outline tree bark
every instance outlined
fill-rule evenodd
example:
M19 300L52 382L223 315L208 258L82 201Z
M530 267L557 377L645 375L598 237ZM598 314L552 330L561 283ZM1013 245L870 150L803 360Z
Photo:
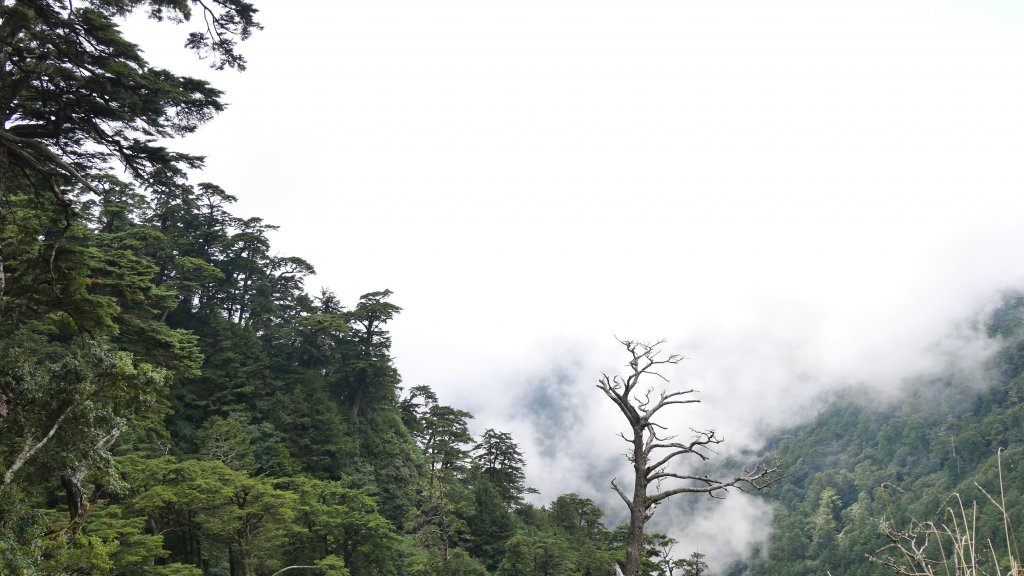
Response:
M48 443L55 434L64 420L76 405L76 403L71 403L59 416L54 422L47 434L39 442L35 442L30 433L26 434L26 438L22 450L11 465L5 472L3 476L3 481L0 487L9 485L13 480L14 474L30 460L35 453Z
M237 555L233 545L229 545L228 548L229 572L229 576L240 576L238 569L239 565Z
M647 461L643 451L642 430L634 428L633 432L634 476L634 487L630 512L630 525L627 543L627 558L626 575L639 575L641 560L644 556L644 528L648 518L646 505L647 489L646 469Z
M91 463L88 459L79 463L77 467L60 475L60 481L64 490L69 511L71 526L68 532L69 539L78 533L82 527L82 522L76 523L89 506L87 490L82 486L82 482L89 469ZM95 446L96 452L108 452L120 434L120 430L116 428Z
M81 481L84 476L84 472L77 472L62 474L60 480L62 486L65 492L66 502L68 506L69 510L70 521L73 523L79 518L85 505L85 491L81 485Z

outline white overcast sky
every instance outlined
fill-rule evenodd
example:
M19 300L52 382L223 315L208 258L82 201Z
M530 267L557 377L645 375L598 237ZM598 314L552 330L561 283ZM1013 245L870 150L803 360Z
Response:
M209 78L226 91L230 109L181 146L210 156L204 175L240 198L237 211L282 226L273 238L276 251L309 259L320 272L312 287L328 285L352 305L362 292L390 288L405 312L393 324L395 358L407 385L430 384L446 402L475 412L478 426L513 430L528 453L530 478L547 500L569 490L604 499L609 477L581 479L578 466L618 459L615 415L592 386L600 370L614 371L625 361L612 338L668 339L668 348L691 357L673 377L680 386L699 388L705 402L678 421L714 424L742 445L755 444L759 423L791 422L813 393L844 381L890 385L930 364L936 343L1004 287L1024 286L1024 3L1009 1L742 2L544 1L390 2L263 0L257 2L265 28L243 46L251 65L245 74L210 72L180 49L181 29L133 24L130 31L157 64ZM540 418L538 405L556 406L564 417Z

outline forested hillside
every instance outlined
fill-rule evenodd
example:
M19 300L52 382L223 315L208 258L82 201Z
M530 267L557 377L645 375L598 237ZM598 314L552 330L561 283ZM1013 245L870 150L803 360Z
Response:
M329 290L306 291L315 267L301 257L280 255L268 240L274 224L234 213L235 193L202 179L203 157L174 151L174 138L191 134L225 108L222 93L209 83L149 65L138 46L123 37L117 22L136 10L182 31L186 46L218 69L244 69L243 41L261 28L255 7L243 0L18 0L0 2L0 470L0 575L277 576L281 574L460 576L609 576L626 559L627 527L605 526L605 513L590 499L568 492L541 506L529 503L524 455L514 437L443 401L430 387L403 382L392 359L391 323L402 311L399 296L354 272L351 285L379 288L345 303ZM987 337L1000 342L999 352L978 371L956 371L909 384L896 399L875 402L867 390L845 390L814 420L770 441L786 474L765 493L777 507L771 543L729 571L736 575L882 575L894 570L867 557L888 558L886 533L926 519L942 520L954 494L980 502L977 540L999 542L1005 530L996 502L1015 520L1024 514L1024 478L1019 474L1024 436L1024 298L1012 294L987 321ZM662 534L648 534L640 573L649 576L697 576L710 574L702 554L676 557L677 542ZM628 387L618 401L641 437L662 427L646 418L652 397ZM685 478L725 491L708 477L662 473L670 457L639 471L654 482ZM679 454L719 442L711 431L686 448L670 442L659 447ZM348 238L337 250L367 250L372 239ZM635 503L640 517L655 505L641 492ZM981 489L1006 495L990 502ZM1006 546L995 545L997 560L1007 556Z
M443 404L428 386L405 388L392 361L388 323L401 311L387 290L366 293L355 303L343 303L329 291L307 294L303 283L315 270L303 258L277 255L268 240L271 223L231 213L235 196L212 183L190 181L189 173L201 173L202 158L168 150L167 139L192 132L223 108L220 92L205 82L151 67L119 31L115 19L134 9L146 9L156 20L199 20L207 26L189 34L187 46L212 59L215 68L245 68L235 44L259 28L254 7L240 0L183 3L119 1L65 4L42 0L0 3L1 110L0 180L0 574L152 575L399 574L607 575L624 552L624 531L610 531L601 524L602 512L590 500L568 493L541 509L525 503L524 456L510 434L485 427L480 438L469 435L469 412Z
M769 544L750 566L735 567L734 574L813 575L881 575L894 573L883 561L902 556L892 549L879 551L891 543L886 533L909 530L915 521L953 526L953 511L964 530L958 494L970 520L972 503L978 503L975 543L980 564L978 573L996 573L989 547L990 541L1001 563L1007 561L1006 526L996 503L1005 506L1011 532L1024 519L1024 479L1019 468L1024 461L1024 354L1024 297L1010 293L990 316L983 319L985 335L999 345L998 351L978 367L951 365L945 374L908 383L896 398L888 399L869 388L846 390L810 423L782 435L774 445L789 475L765 496L776 504L775 527ZM1012 544L1009 552L1019 559L1019 553ZM935 537L929 552L938 553ZM1002 463L1002 488L1000 482L1000 451ZM871 555L881 562L868 561Z

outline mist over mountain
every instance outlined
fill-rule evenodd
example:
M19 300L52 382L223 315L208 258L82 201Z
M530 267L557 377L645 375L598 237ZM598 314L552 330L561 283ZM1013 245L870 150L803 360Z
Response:
M666 348L684 351L687 359L668 375L671 383L649 383L665 389L697 389L701 403L680 407L663 420L671 432L686 438L692 429L716 429L725 439L714 461L703 466L698 460L684 465L726 474L737 471L778 448L780 439L802 434L838 405L855 405L880 423L909 409L937 420L969 412L979 396L988 392L1002 377L994 364L1016 344L1019 334L993 326L1011 326L1019 319L1018 293L1001 291L934 334L919 334L913 346L890 348L891 358L881 357L862 372L851 366L855 359L836 356L832 365L815 358L804 339L787 340L762 331L723 341L666 342ZM612 363L619 352L612 346L571 344L547 348L549 362L535 372L518 376L507 409L480 408L519 437L528 456L527 481L541 492L530 499L541 505L560 493L577 492L600 503L612 524L626 520L626 509L608 485L612 478L629 478L630 470L624 455L627 445L617 434L625 430L622 417L594 385L602 372L616 369ZM768 550L778 523L775 488L763 494L732 494L723 501L704 497L678 498L660 507L651 526L680 540L679 552L699 551L708 557L712 567L719 570L749 562L753 554ZM862 344L857 361L871 362L879 347L877 343ZM949 402L948 382L955 382L965 394L955 402ZM821 455L844 450L841 442L816 447ZM795 473L796 460L789 459L786 475ZM900 444L904 439L895 436L888 441ZM879 341L892 342L880 333Z

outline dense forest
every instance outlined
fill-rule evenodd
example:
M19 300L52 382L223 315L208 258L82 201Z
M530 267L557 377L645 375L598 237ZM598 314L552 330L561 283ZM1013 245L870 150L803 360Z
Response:
M300 257L277 255L269 243L270 222L231 213L236 196L212 183L193 180L204 159L166 148L169 140L192 132L223 109L220 92L208 83L151 66L118 29L117 19L137 9L171 25L205 21L187 36L187 46L221 69L246 67L238 43L260 28L255 8L243 0L94 0L68 5L47 0L0 2L0 447L0 573L15 575L275 576L279 574L462 576L610 576L626 556L627 529L604 524L605 513L593 500L568 492L541 506L528 502L524 455L512 435L479 422L483 434L471 435L471 413L442 402L429 386L404 385L392 360L389 324L402 310L385 288L347 304L327 289L311 295L304 284L315 268ZM893 574L891 539L916 519L941 521L954 493L978 505L977 542L1003 542L1004 516L1022 517L1024 482L1015 467L1021 462L1024 299L1012 294L985 322L989 337L1003 344L981 373L955 371L909 384L903 396L882 405L866 403L861 389L840 393L813 422L781 433L769 444L786 474L765 493L777 508L770 543L728 574ZM703 554L675 557L676 542L665 534L650 533L641 572L653 576L711 575ZM995 545L996 562L1016 551Z
M1024 405L1024 295L1008 292L1000 306L980 319L982 335L997 344L997 351L978 366L950 364L939 374L910 381L897 397L887 400L868 387L843 390L811 423L780 433L773 445L788 472L786 479L764 495L776 504L775 524L771 540L749 565L733 567L733 574L808 575L812 574L881 575L894 573L891 561L908 568L890 536L917 535L919 544L925 541L921 525L930 522L969 532L969 540L976 546L977 566L955 574L985 574L1006 573L1011 558L1020 559L1013 530L1024 516L1024 480L1018 468L1024 458ZM940 554L935 536L925 557L934 561Z

